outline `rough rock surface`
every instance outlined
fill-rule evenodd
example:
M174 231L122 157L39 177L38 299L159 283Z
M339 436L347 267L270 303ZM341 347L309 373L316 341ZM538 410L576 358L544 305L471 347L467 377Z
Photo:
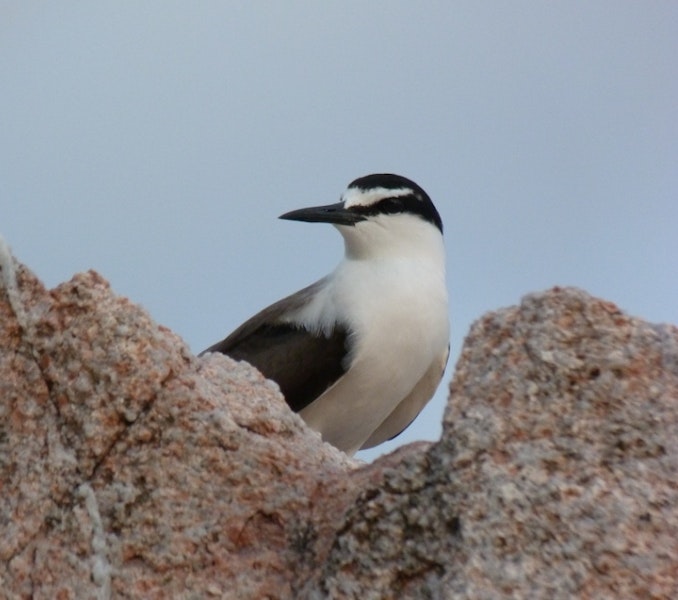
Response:
M413 444L365 466L325 444L287 409L275 386L251 368L222 356L193 357L178 336L153 322L143 309L114 294L101 276L89 271L49 291L24 267L16 264L0 246L0 597L17 598L482 598L678 598L678 330L630 318L613 305L573 289L555 289L526 297L520 305L486 315L471 329L454 375L442 439L437 444Z

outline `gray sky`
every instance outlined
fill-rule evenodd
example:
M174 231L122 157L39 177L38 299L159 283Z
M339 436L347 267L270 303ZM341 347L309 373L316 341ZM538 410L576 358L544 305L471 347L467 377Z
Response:
M220 339L260 308L326 274L342 256L342 239L332 227L279 221L276 216L291 209L336 201L349 180L373 172L395 172L414 179L429 192L445 221L453 351L443 387L414 425L392 443L359 455L366 460L407 441L438 438L447 385L468 327L485 311L517 303L524 294L557 285L574 285L612 301L631 314L650 320L678 323L678 3L665 1L547 2L170 2L45 2L0 0L0 231L17 255L51 287L82 270L94 268L111 281L114 290L145 306L158 321L180 334L196 352Z

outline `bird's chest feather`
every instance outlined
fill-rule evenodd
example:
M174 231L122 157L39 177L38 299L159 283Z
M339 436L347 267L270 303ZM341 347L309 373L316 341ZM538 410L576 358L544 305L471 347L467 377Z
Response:
M449 335L446 291L444 273L427 262L412 260L349 263L337 272L334 296L339 314L348 315L348 325L354 336L352 353L354 357L371 356L371 360L402 365L404 355L411 360L413 370L418 372L426 368L447 346Z

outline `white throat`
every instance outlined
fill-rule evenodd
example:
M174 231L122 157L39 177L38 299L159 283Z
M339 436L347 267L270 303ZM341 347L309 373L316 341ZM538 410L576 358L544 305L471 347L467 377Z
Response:
M415 215L405 214L376 215L353 226L337 226L345 241L345 254L347 259L364 260L380 258L407 258L432 261L444 269L445 258L442 234L434 225Z

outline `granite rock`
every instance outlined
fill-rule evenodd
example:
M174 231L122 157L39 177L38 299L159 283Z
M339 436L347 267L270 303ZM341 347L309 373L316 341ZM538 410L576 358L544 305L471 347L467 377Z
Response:
M407 450L390 469L382 469L379 485L365 488L347 514L324 564L307 589L310 597L490 599L501 598L678 598L678 328L666 325L653 325L626 315L610 302L599 300L577 289L555 289L525 297L520 305L491 313L476 321L466 339L452 382L441 441L424 450Z
M613 305L570 287L527 296L520 305L487 314L472 326L455 370L441 441L408 445L366 466L321 441L287 406L274 385L249 366L220 355L193 356L183 341L130 301L114 294L102 276L88 271L49 291L0 244L0 597L17 598L504 598L678 598L678 329L629 317Z

